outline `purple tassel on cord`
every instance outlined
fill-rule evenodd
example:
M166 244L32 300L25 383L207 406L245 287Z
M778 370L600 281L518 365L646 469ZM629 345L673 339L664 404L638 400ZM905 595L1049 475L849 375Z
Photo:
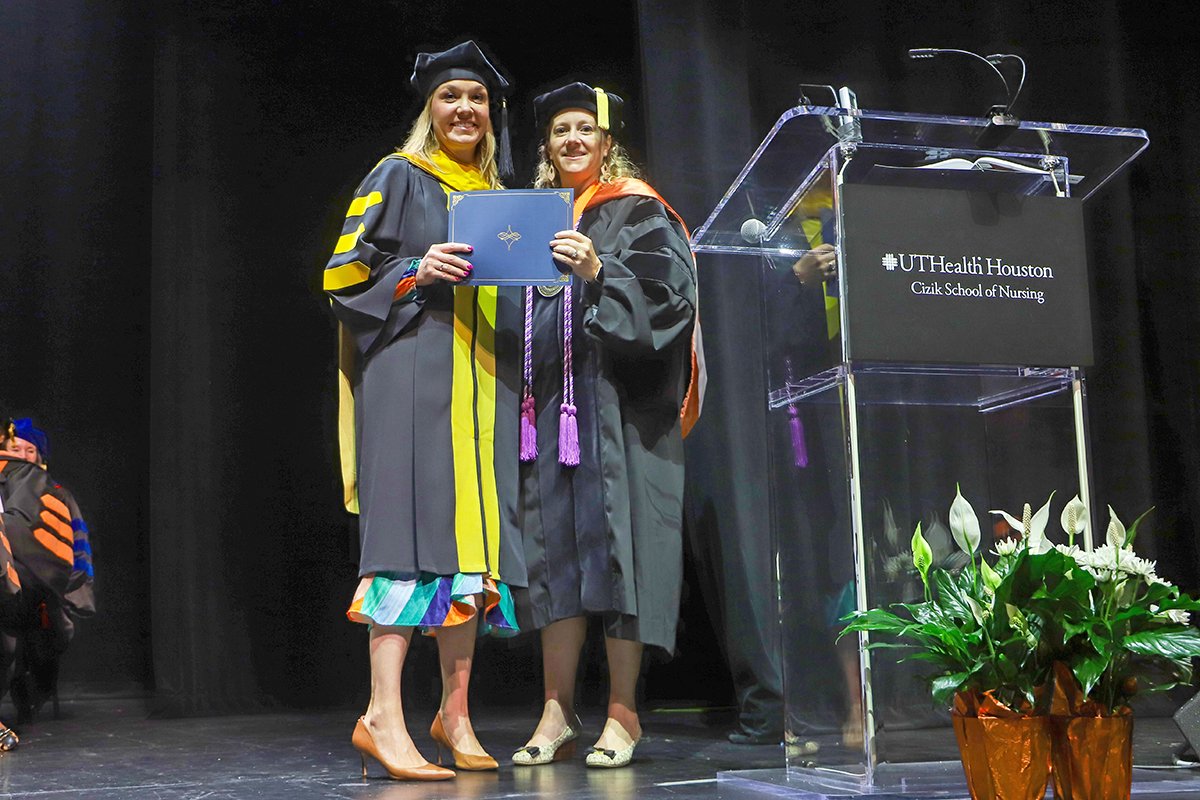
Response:
M580 454L578 424L576 417L577 408L574 402L573 369L573 306L571 285L566 285L563 292L563 402L560 407L559 440L559 461L561 465L573 467L580 463Z
M808 457L804 434L804 428L797 409L794 405L788 405L792 449L794 458L794 465L799 468L804 468L808 466Z
M576 405L564 403L560 406L559 443L559 462L565 466L577 466L580 461L580 452L578 436L578 426L576 416Z
M532 308L533 304L532 287L526 286L525 292L523 375L524 388L520 414L520 462L534 462L538 456L535 406L535 401L532 388Z
M536 425L534 406L534 397L530 394L523 399L521 406L520 449L520 462L531 462L536 460L538 452L537 446Z

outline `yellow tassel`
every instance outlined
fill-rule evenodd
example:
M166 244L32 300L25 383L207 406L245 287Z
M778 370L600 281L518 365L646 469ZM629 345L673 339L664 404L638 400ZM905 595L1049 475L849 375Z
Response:
M610 130L610 124L609 103L608 96L602 88L596 87L595 89L597 110L597 123L598 127L604 130Z

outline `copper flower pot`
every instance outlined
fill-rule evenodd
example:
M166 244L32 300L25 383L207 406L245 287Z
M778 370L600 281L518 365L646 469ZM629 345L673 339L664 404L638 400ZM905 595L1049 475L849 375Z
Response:
M952 718L969 790L973 800L1042 800L1050 777L1051 732L1048 717L1024 715L993 703L984 703L984 709L969 700L956 698ZM1000 716L988 716L989 712Z
M1054 797L1058 800L1127 800L1131 797L1133 716L1127 708L1116 716L1056 716L1051 718Z

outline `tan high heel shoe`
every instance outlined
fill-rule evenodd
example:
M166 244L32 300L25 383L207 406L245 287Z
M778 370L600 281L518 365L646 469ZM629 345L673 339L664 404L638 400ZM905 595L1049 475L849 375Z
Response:
M460 769L470 771L482 771L498 769L498 762L489 755L471 755L460 752L452 745L445 731L439 710L430 728L430 735L437 747L438 755L438 763L442 764L442 752L443 748L449 751L452 755L455 766Z
M365 723L364 718L360 716L352 735L352 745L360 754L362 765L362 778L367 778L367 756L372 757L385 769L391 778L398 780L431 781L445 780L455 777L454 771L427 763L417 767L396 767L388 763L378 751L373 738Z

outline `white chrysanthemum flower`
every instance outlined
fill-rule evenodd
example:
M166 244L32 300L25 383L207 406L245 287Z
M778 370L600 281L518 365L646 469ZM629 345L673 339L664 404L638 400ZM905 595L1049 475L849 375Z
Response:
M1000 540L996 542L994 551L996 555L1001 557L1013 555L1021 546L1021 542L1014 538Z
M1122 556L1127 552L1129 555L1129 559L1122 558L1121 569L1127 573L1139 576L1149 581L1153 578L1157 577L1155 573L1156 562L1151 560L1143 559L1133 555L1131 551L1123 551Z
M1160 611L1159 606L1155 604L1151 604L1150 610L1157 618L1166 620L1175 624L1186 625L1190 625L1190 613L1182 609L1172 609L1165 611Z
M1111 546L1106 544L1091 551L1082 550L1077 552L1074 556L1076 563L1092 575L1098 582L1111 582L1117 578L1117 563L1116 556Z
M1076 560L1078 563L1079 559L1079 554L1083 552L1078 546L1072 545L1055 544L1054 548L1064 555Z

